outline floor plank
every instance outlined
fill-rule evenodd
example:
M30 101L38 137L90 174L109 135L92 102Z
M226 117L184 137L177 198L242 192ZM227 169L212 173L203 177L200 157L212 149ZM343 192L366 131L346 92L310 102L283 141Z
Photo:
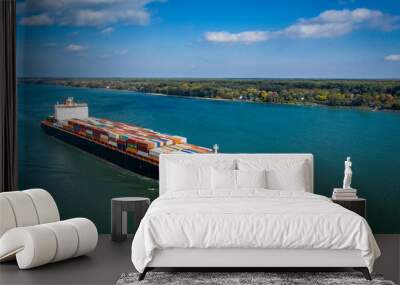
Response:
M122 273L127 272L132 272L134 269L130 259L130 250L132 239L119 243L112 242L109 235L100 235L98 245L95 251L87 256L83 256L68 260L28 270L19 270L15 262L4 263L0 265L0 284L36 284L115 284Z
M378 235L374 235L381 251L381 257L377 259L375 263L374 270L384 275L386 279L391 280L397 284L400 284L400 234L382 234Z

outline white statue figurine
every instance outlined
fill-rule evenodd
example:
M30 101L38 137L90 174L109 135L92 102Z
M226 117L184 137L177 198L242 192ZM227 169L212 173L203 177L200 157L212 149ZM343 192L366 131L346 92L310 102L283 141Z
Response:
M218 144L214 144L213 149L213 151L216 155L218 152L219 148Z
M350 157L347 157L346 161L344 162L345 166L344 176L343 185L343 189L352 189L351 186L352 175L352 171L351 166L352 168L352 163L350 159Z

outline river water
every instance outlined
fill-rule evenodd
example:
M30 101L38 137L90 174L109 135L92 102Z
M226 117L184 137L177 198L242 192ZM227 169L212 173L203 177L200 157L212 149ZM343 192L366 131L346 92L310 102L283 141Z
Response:
M138 125L161 132L185 136L190 143L208 147L218 143L221 152L238 153L313 153L315 161L315 193L330 196L333 188L342 184L345 156L351 156L353 163L353 187L357 188L361 197L368 199L368 221L375 233L400 233L400 113L390 112L375 112L353 109L261 104L193 99L151 95L133 92L99 89L73 88L51 85L37 85L19 84L18 89L20 168L20 189L39 187L46 189L52 193L58 204L62 218L82 216L92 219L100 232L110 232L110 198L121 196L146 196L154 199L157 195L157 182L140 176L115 166L46 135L41 131L40 121L53 112L54 104L70 96L89 104L90 115Z

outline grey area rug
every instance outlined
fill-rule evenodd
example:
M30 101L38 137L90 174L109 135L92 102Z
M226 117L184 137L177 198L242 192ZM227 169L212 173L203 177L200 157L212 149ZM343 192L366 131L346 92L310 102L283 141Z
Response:
M366 280L360 272L320 272L316 273L310 272L224 272L148 272L144 280L138 282L138 273L134 273L122 274L116 284L119 285L137 285L155 284L159 285L168 284L174 285L195 284L231 285L242 284L261 284L274 285L309 284L348 285L352 284L385 285L396 285L392 281L384 280L382 276L377 275L373 275L373 281Z

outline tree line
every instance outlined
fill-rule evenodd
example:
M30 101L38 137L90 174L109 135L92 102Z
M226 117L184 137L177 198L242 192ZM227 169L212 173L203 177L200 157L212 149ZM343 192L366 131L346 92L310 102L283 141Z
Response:
M102 79L97 78L93 79L53 79L23 78L19 81L30 83L55 84L74 87L99 88L107 88L132 91L189 97L194 97L272 103L307 104L318 104L330 106L341 106L364 107L383 109L400 110L400 80L322 80L300 79L128 79L124 78Z

